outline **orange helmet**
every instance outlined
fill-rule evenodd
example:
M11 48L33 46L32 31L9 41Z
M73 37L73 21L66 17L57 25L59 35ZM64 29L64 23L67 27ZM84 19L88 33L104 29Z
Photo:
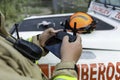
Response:
M76 28L78 31L87 32L85 31L91 31L95 28L95 24L92 24L95 22L93 18L89 15L86 13L80 12L76 12L78 13L75 13L70 17L69 24L72 29L75 27L75 22L76 24ZM88 30L88 29L89 29L90 30Z

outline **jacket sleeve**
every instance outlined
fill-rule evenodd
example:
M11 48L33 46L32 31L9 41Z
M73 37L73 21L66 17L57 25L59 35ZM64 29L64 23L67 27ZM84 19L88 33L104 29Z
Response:
M0 80L39 80L37 78L31 78L32 77L32 75L23 75L23 73L22 70L17 69L17 72L16 69L14 67L17 67L17 65L14 63L16 61L12 62L9 59L11 58L8 59L10 63L11 62L12 65L15 65L13 67L7 64L8 61L4 60L4 59L0 59ZM5 56L6 59L6 56ZM1 53L0 53L1 54ZM4 57L4 56L3 57ZM1 57L0 58L1 58ZM19 66L18 67L19 67ZM27 72L26 72L27 73ZM21 73L21 74L20 73Z
M75 63L76 62L61 62L57 64L55 70L53 74L52 80L77 80L78 77L76 68Z
M32 63L31 61L31 63L27 62L27 59L24 60L24 57L21 57L22 55L20 57L20 59L14 59L14 56L17 57L19 56L9 54L7 53L2 53L7 51L2 51L4 50L0 51L0 80L38 80L38 78L38 77L35 76L42 76L40 75L36 75L32 74L30 73L34 73L36 72L36 73L36 74L39 73L40 74L40 72L38 68L36 69ZM17 54L19 53L15 53L13 54ZM37 73L36 70L37 71L39 71ZM41 79L39 78L40 80L43 80ZM29 66L30 65L32 66Z

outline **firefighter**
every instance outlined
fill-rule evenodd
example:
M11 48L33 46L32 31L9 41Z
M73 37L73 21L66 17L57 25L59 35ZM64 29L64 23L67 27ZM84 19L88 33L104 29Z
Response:
M5 30L5 23L3 14L0 11L0 80L47 80L49 79L45 77L41 70L38 66L39 65L35 64L32 60L29 60L32 58L30 58L25 55L19 50L17 50L14 46L16 45L13 42L15 41L13 37ZM82 48L81 42L81 38L77 35L77 37L76 41L70 43L69 40L68 36L65 36L63 39L62 45L61 48L61 62L56 65L53 75L51 79L52 80L77 80L78 78L77 70L76 67L76 63L78 60L81 54ZM32 37L31 42L32 43L33 43L40 47L42 56L47 54L49 52L44 49L45 43L45 41L49 39L51 36L56 35L54 34L60 30L55 30L52 28L50 28L46 30L40 35L39 35Z

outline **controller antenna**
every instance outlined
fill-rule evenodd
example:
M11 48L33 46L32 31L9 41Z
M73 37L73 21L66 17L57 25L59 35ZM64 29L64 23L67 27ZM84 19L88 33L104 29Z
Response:
M77 24L75 21L74 23L73 34L75 37L77 32L76 26Z
M64 31L65 32L67 32L67 30L69 26L69 24L67 20L65 20Z

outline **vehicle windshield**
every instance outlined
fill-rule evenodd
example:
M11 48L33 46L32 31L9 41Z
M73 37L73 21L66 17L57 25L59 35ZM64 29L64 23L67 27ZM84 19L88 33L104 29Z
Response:
M120 7L120 0L96 0L97 2L104 3L108 5L110 5Z

